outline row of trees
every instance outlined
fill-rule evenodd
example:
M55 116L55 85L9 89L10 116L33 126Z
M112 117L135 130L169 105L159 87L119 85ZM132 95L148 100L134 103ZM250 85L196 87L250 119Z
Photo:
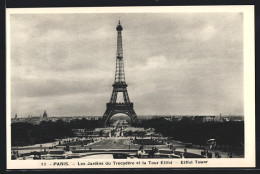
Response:
M238 122L191 122L193 121L185 122L187 121L173 122L169 121L162 118L157 118L155 119L147 120L143 120L138 126L146 128L154 128L156 132L161 134L166 137L171 137L175 140L182 141L188 143L193 143L199 145L206 145L207 140L212 139L216 139L218 145L222 145L241 146L244 142L244 121Z
M35 125L28 123L12 123L11 126L11 138L12 146L18 146L35 144L55 141L55 139L60 139L62 138L74 136L72 129L88 129L90 130L95 128L99 126L99 124L98 120L87 120L84 118L81 120L76 119L69 122L65 122L61 120L55 121L57 122L47 121L42 121L39 125Z

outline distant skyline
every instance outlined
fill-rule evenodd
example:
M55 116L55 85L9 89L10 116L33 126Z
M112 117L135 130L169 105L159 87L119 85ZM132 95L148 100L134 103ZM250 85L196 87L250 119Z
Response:
M116 58L116 27L119 17L123 28L123 48L125 71L128 93L137 115L217 115L221 114L242 115L244 111L243 88L243 13L170 13L102 14L89 14L12 14L10 19L11 59L11 113L13 118L17 112L18 117L24 117L30 115L42 115L45 109L49 116L85 116L89 115L102 116L106 108L106 103L110 100L114 78Z
M201 117L206 116L216 116L216 118L220 116L220 114L208 115L169 115L163 114L165 115L138 115L138 119L140 116L140 118L151 117L184 117L188 116L186 117L203 116ZM54 116L49 116L46 118L59 118L64 117L62 118L72 117L76 117L74 118L80 117L78 118L85 117L101 117L104 115L79 115L81 116L75 115L61 115L57 116L53 115ZM223 115L221 113L221 118L226 117L244 117L244 115L240 114L242 115L237 114L239 115L229 115L231 114ZM42 115L28 115L26 116L17 116L18 120L20 118L39 117L42 117ZM131 118L123 114L119 115L121 114L117 114L112 117L110 118L113 119L114 117L114 116L119 117L123 116L128 118L129 119ZM16 117L12 117L13 120Z

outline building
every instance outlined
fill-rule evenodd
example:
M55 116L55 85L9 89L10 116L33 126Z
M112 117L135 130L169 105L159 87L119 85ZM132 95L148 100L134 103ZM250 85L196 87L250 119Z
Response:
M46 109L43 114L43 118L47 118L47 116Z

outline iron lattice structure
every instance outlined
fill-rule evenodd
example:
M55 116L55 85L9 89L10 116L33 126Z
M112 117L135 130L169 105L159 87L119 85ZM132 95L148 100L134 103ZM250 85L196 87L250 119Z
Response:
M111 94L110 102L106 104L107 109L106 110L101 120L103 125L106 125L112 116L116 114L121 113L128 115L131 119L134 124L139 123L139 121L133 107L134 106L132 102L130 102L129 96L127 90L127 85L125 81L124 65L123 58L122 34L123 27L121 26L120 21L119 22L116 28L117 32L117 44L116 65L115 77L114 81L112 95ZM117 102L117 98L119 92L123 94L123 99L124 101L120 103Z

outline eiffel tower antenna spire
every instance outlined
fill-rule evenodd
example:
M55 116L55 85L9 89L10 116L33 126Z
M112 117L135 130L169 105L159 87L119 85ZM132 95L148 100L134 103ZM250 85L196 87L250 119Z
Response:
M127 85L125 81L124 66L123 57L122 36L122 32L123 28L119 20L118 24L116 28L117 32L117 42L116 63L116 68L115 77L114 81L112 94L109 103L107 103L107 108L101 120L103 125L105 125L109 121L112 116L118 113L122 113L128 115L131 119L134 124L139 122L139 121L135 112L133 108L133 103L131 102L130 101L127 90ZM117 103L117 97L118 93L123 93L124 102L122 103Z

